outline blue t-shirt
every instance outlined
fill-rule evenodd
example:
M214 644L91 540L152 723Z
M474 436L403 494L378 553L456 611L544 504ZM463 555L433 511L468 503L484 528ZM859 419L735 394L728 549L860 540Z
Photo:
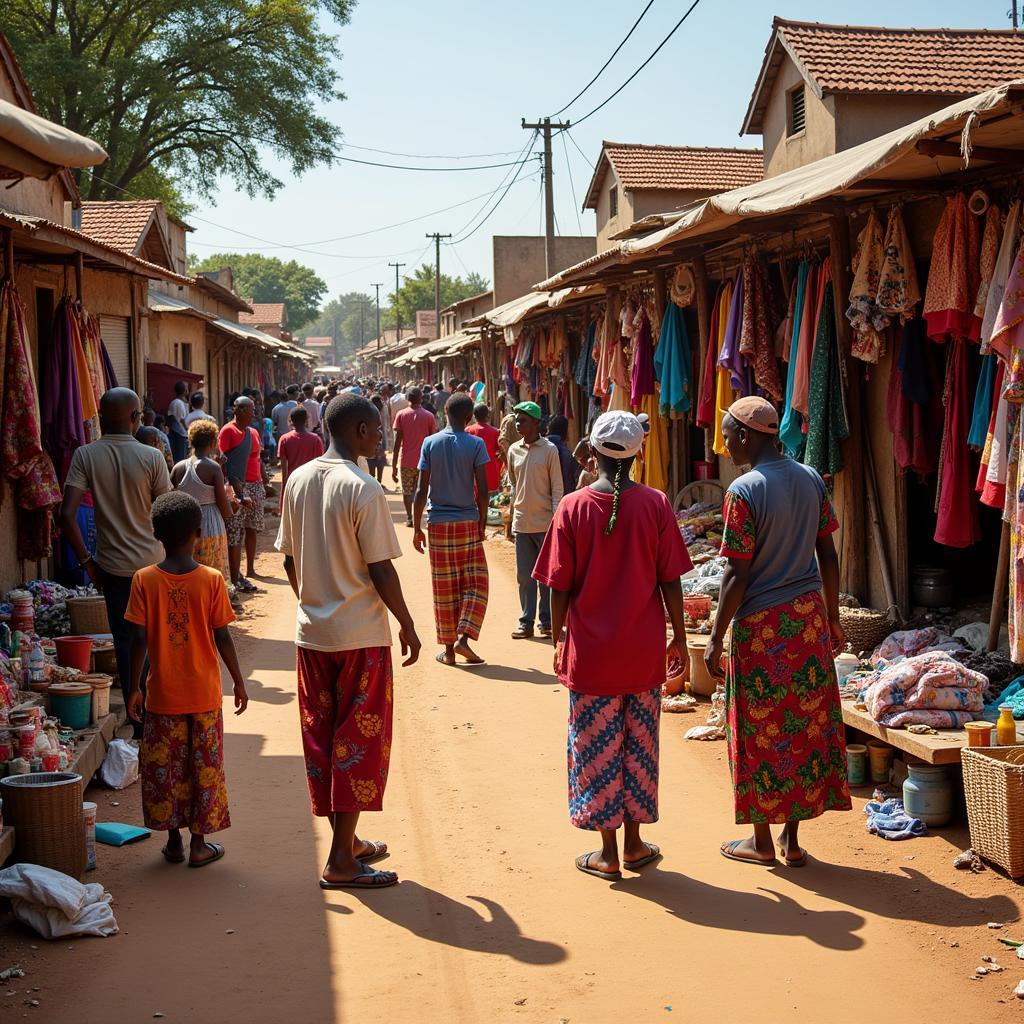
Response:
M430 471L427 517L428 524L478 521L479 514L476 502L475 469L487 464L490 460L483 442L477 437L447 427L439 432L429 436L423 442L418 469Z

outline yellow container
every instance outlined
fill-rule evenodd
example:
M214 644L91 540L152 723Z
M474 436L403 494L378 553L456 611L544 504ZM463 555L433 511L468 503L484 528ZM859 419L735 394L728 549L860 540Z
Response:
M874 783L889 783L894 751L892 747L878 741L871 741L867 744L871 770L871 778Z
M1012 714L1012 707L1008 705L999 705L999 715L996 725L996 737L998 746L1014 746L1017 741L1017 734L1016 723Z
M972 721L966 723L964 727L967 734L968 744L969 747L990 747L992 744L992 739L993 727L992 723L984 721Z

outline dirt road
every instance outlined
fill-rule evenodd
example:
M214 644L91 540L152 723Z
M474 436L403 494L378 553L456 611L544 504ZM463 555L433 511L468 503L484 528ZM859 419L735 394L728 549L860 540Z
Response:
M104 1024L150 1020L206 1022L573 1022L764 1019L796 1009L809 1022L861 1022L867 1017L1005 1021L1022 1011L1011 994L1024 966L995 942L1000 933L1024 938L1024 924L994 933L985 924L1018 920L1017 888L992 870L974 877L953 871L950 860L966 839L959 831L898 844L866 835L860 809L811 824L801 835L815 859L805 871L734 865L717 854L720 841L743 834L733 825L724 744L685 743L681 734L704 715L664 718L660 823L648 832L666 854L661 864L611 886L573 870L572 859L595 843L567 823L565 784L565 693L554 684L548 645L510 640L518 609L510 548L500 539L489 543L493 593L480 649L489 665L470 671L435 664L427 560L411 551L411 532L398 525L406 555L398 564L425 647L420 665L397 675L394 757L385 813L366 817L362 835L389 841L402 885L375 893L323 893L315 884L327 849L327 830L310 816L301 759L291 644L294 603L273 553L260 558L267 594L252 599L236 636L253 697L247 715L229 720L226 753L233 827L222 836L228 856L206 871L165 865L157 837L119 851L102 846L96 878L114 892L120 936L49 945L14 929L8 916L0 927L0 968L20 960L30 972L9 997L0 984L2 1020L38 1017L54 1024ZM123 794L92 790L103 820L140 820L137 786ZM971 981L983 953L1000 958L1006 972Z

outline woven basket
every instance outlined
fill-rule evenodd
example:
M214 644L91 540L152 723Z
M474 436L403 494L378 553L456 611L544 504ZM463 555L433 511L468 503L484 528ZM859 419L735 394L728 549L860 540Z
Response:
M847 643L853 652L859 654L872 652L892 631L892 624L886 613L871 609L839 607L840 621L843 628Z
M1024 746L964 748L962 752L963 778L972 847L980 856L1004 869L1013 878L1024 877Z
M83 778L71 772L51 772L9 776L0 780L5 821L15 828L15 859L48 867L80 880L86 864L85 835L83 812Z
M66 603L70 619L72 635L109 634L111 631L108 618L105 599L101 596L88 596L68 599Z

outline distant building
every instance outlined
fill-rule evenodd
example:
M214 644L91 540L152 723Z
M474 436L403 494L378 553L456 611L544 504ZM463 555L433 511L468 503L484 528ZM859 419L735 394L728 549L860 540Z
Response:
M240 314L239 322L255 328L283 341L290 342L294 339L287 328L287 308L284 302L255 302L249 299L248 303L252 308L252 312L244 312Z

